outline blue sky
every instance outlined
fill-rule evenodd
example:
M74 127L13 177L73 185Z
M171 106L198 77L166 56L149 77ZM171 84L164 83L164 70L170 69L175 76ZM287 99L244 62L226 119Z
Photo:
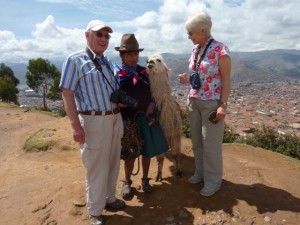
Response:
M51 14L55 19L55 25L71 29L76 28L84 28L88 21L97 18L107 22L112 21L132 20L137 16L143 14L148 11L156 10L156 12L163 1L157 0L125 0L112 1L108 0L94 0L92 1L82 0L5 0L0 0L1 5L0 12L0 22L1 20L0 30L10 30L14 32L14 34L20 38L31 38L31 33L35 28L36 24L45 20Z
M146 49L141 53L147 55L166 52L177 54L190 52L193 46L191 42L187 37L184 24L188 17L201 10L205 10L211 15L213 23L212 34L216 39L221 41L228 45L231 51L255 51L279 49L300 49L300 1L292 0L191 0L8 0L0 0L0 62L23 62L27 63L29 59L40 57L46 58L50 60L55 59L62 60L69 54L85 47L84 29L89 21L93 19L100 19L108 23L114 31L109 48L106 53L108 55L117 54L113 47L119 46L120 39L122 34L132 32L136 34L141 46Z

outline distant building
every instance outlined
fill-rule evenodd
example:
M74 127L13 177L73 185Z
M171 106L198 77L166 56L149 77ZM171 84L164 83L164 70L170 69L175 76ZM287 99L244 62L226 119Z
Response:
M33 90L32 89L28 89L24 91L24 95L27 97L41 97L41 95Z
M291 128L296 130L300 130L300 123L292 123L290 126Z

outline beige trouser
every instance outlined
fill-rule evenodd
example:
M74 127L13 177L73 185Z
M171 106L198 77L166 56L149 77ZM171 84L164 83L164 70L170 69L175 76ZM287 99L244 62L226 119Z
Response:
M203 178L204 183L204 187L210 190L220 187L222 180L223 169L222 152L222 146L224 131L224 120L220 121L216 124L213 123L208 120L209 114L212 111L217 109L219 104L217 100L201 100L193 98L190 98L187 103L191 125L191 132L192 138L193 150L195 161L195 175L199 178Z
M117 198L115 197L116 187L120 166L121 137L123 136L123 125L121 115L120 113L113 115L99 116L83 115L79 115L80 120L85 132L86 138L85 143L81 147L81 152L83 163L86 169L86 183L87 207L89 214L97 216L102 214L103 209L105 208L106 202L113 202Z

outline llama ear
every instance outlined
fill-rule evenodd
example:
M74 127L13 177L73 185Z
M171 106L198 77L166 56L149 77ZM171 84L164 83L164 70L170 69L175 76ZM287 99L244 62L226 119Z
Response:
M171 69L167 68L166 69L166 74L167 78L169 78L171 74Z
M170 71L170 67L169 69L168 67L164 62L164 66L167 72Z
M164 66L165 70L169 70L169 69L165 62L162 60L162 62Z

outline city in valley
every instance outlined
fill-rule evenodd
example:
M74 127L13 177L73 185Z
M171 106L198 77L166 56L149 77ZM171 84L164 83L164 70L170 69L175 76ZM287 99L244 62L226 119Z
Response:
M228 102L228 113L226 117L226 123L233 132L243 136L247 135L252 129L261 127L264 125L274 128L281 134L289 133L293 133L300 137L300 102L299 98L300 90L300 84L299 80L294 82L281 82L271 83L249 84L232 84L231 93ZM42 107L42 97L31 93L30 94L20 91L19 96L19 102L22 107L29 108ZM189 85L176 85L176 88L173 88L174 95L178 103L185 109ZM56 111L63 106L62 101L51 101L47 100L47 104L52 111Z
M299 80L294 82L280 82L272 83L250 84L233 84L230 97L228 101L228 114L226 117L226 124L231 128L233 132L243 136L247 135L253 128L259 128L265 125L276 129L280 134L293 133L300 137L300 102L299 98L300 90L300 84ZM181 106L185 106L187 91L188 93L188 86L179 86L175 90L175 95Z

